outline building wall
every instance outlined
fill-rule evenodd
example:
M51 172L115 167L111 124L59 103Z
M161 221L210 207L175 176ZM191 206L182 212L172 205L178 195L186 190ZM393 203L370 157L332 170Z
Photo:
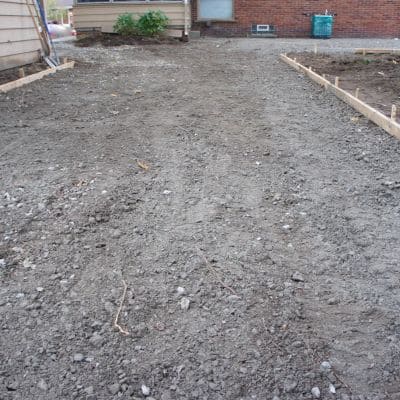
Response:
M38 61L40 58L41 44L28 8L25 0L0 0L0 70L16 67Z
M191 23L191 14L190 5L185 6L183 2L178 2L156 2L152 4L143 2L139 3L107 3L103 4L85 3L76 4L73 8L74 25L77 31L84 31L97 29L107 33L112 33L114 25L119 15L125 13L131 13L135 15L140 15L149 10L160 10L164 12L169 19L169 28L174 29L184 29L186 17L186 23L189 27Z
M278 36L295 37L306 37L310 35L311 27L311 17L302 14L313 14L325 13L325 10L337 14L335 18L334 37L400 37L400 0L234 0L234 22L212 22L210 27L203 22L197 22L197 0L192 0L193 29L200 29L204 34L231 35L245 35L250 31L250 27L253 23L276 25L278 32Z

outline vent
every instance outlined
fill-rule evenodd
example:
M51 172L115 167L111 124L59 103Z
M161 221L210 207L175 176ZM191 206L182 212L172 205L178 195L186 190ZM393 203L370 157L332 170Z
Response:
M252 34L262 34L275 33L275 28L273 25L267 24L252 24L252 29L251 27Z

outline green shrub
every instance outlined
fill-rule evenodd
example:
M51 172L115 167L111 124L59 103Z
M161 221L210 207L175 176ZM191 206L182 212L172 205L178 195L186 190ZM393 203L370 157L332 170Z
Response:
M158 35L164 32L168 24L168 17L161 11L148 11L140 17L137 23L137 28L140 34L144 36L150 36L150 37Z
M129 36L137 34L138 29L137 26L137 21L136 21L131 13L125 13L120 15L119 15L115 24L113 27L114 32L124 36Z

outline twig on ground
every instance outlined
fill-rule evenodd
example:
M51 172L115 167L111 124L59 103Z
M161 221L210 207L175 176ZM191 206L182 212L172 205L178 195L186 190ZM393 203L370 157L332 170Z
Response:
M210 263L204 254L200 249L201 248L197 248L197 250L200 256L204 261L204 262L209 269L217 278L218 279L217 282L226 289L228 290L235 295L237 295L237 294L234 289L227 285L223 282L220 276L213 266Z
M121 281L123 282L124 288L123 293L121 297L120 304L115 317L114 322L113 324L114 328L118 329L119 332L124 335L129 335L129 332L125 329L120 326L118 322L120 314L122 310L123 305L126 295L127 289L127 285L125 281L126 280Z

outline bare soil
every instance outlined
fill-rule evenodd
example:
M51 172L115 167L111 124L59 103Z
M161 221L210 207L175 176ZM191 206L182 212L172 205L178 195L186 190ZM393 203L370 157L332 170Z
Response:
M24 68L25 76L31 75L49 68L47 64L43 63L39 62L41 63L34 63L26 65L22 67L18 67L9 69L2 71L0 71L0 85L6 83L16 80L20 78L19 73L20 68Z
M302 53L290 53L291 58L296 57L298 62L304 65L313 67L314 70L321 75L326 74L327 79L334 83L336 77L340 77L340 87L354 94L357 87L360 89L360 99L387 115L391 115L391 108L393 104L400 108L400 55L388 55L380 54L372 55L338 54L316 54L309 52Z
M122 36L117 34L96 32L89 33L84 33L80 34L75 42L75 46L80 47L90 47L94 46L99 45L106 47L129 45L146 45L169 44L179 44L180 40L175 38L169 37L154 37L128 36Z
M400 142L364 119L354 120L353 110L279 61L279 52L308 47L310 42L205 39L181 45L135 46L78 48L62 43L59 54L79 60L76 67L0 96L0 399L44 399L253 400L310 400L318 387L323 399L368 400L400 399L400 334L399 311L400 188L399 173ZM123 300L118 322L130 334L124 335L113 326ZM351 46L342 42L328 41L325 46Z

